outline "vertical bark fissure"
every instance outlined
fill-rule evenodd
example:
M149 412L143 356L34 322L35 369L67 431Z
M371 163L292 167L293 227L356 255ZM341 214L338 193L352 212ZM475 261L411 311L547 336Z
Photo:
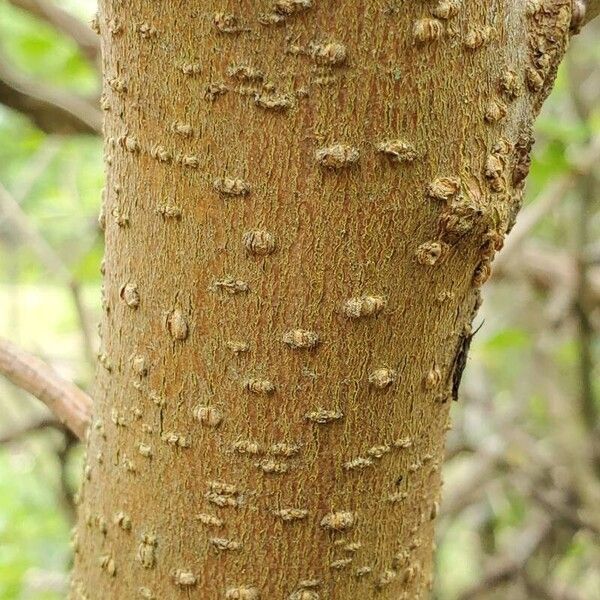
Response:
M468 334L492 260L518 210L528 165L532 120L551 82L569 35L570 0L519 2L332 2L312 0L210 0L197 7L170 0L151 6L141 1L103 0L97 22L103 44L107 180L101 219L106 228L104 311L95 421L90 433L85 481L81 492L72 598L318 599L426 597L431 575L433 534L457 348Z

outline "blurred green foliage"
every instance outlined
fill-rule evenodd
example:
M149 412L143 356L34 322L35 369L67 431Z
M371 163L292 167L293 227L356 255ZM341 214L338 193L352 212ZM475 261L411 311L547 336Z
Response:
M55 593L35 590L37 573L64 573L70 563L69 533L70 525L64 514L56 504L56 484L48 476L49 472L56 476L58 469L56 462L49 459L48 453L51 449L44 440L38 440L46 454L35 454L27 449L0 452L0 472L4 475L0 479L0 599L32 598L50 600L64 597L62 590L64 583L58 580L59 592ZM29 443L36 443L33 437ZM37 579L44 581L38 574Z

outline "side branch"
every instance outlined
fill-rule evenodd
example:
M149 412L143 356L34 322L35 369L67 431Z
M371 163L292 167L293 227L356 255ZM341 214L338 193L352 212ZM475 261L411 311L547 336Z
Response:
M0 57L0 102L26 115L44 132L59 134L72 134L76 133L99 134L102 126L102 119L100 110L86 100L69 93L57 90L34 82L16 73Z
M91 419L92 407L92 399L83 391L71 383L63 379L48 365L36 357L20 349L4 339L0 339L0 373L18 387L30 393L46 404L55 416L79 438L83 439Z

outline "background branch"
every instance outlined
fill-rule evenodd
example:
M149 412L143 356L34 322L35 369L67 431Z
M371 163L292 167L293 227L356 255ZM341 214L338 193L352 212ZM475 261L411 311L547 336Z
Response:
M79 439L83 439L86 430L90 422L92 409L92 399L83 391L71 383L63 379L49 366L39 359L18 348L6 340L0 339L0 371L7 379L20 388L30 393L47 405L54 415L74 433Z
M593 237L592 221L595 215L595 205L598 182L594 169L584 171L579 179L579 209L576 215L575 260L577 267L577 279L575 299L575 309L578 325L580 391L579 395L581 416L590 434L592 459L595 464L596 471L600 476L600 448L597 442L597 437L600 430L600 420L598 412L594 378L594 368L595 358L593 349L596 339L591 317L591 272L587 254L588 246ZM577 73L575 65L571 65L571 76L569 80L571 96L575 110L582 126L584 128L591 116L591 111L573 75ZM594 141L588 133L588 144L593 147Z

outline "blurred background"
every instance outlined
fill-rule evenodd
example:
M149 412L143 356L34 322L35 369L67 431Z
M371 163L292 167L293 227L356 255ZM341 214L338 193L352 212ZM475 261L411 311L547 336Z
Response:
M435 600L507 599L598 600L600 596L600 375L597 368L600 320L600 169L600 27L596 24L574 40L556 86L538 122L533 165L521 218L496 262L492 280L484 288L485 303L476 324L485 324L475 337L459 403L452 407L454 424L448 440L444 500L440 509ZM87 25L96 9L94 0L0 0L0 334L49 362L56 370L89 392L96 349L96 324L100 311L100 263L103 249L97 222L103 176L100 124L97 38ZM0 378L0 600L53 600L64 598L71 559L69 535L74 519L73 493L77 489L82 457L81 447L35 400Z

